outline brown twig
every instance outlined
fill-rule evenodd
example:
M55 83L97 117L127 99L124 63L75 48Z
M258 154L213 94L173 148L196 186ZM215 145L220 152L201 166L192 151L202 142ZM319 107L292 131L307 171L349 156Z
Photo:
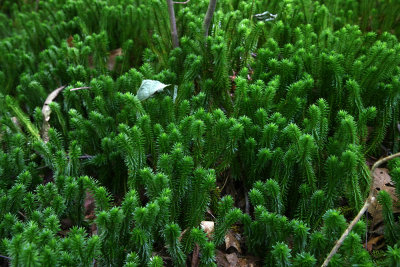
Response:
M222 191L225 187L229 178L229 176L226 176L224 183L221 189L221 193Z
M171 0L165 0L167 1L169 17L170 19L170 25L171 33L173 48L175 48L179 47L179 42L176 24L176 21L174 9L174 2Z
M248 194L246 189L244 192L245 192L245 212L246 214L250 214L250 207Z
M207 213L211 216L212 216L215 221L216 219L216 218L212 213L210 209L207 209Z
M3 259L11 260L11 258L6 256L0 255L0 258L5 258Z
M91 159L95 157L91 155L85 155L87 154L80 156L79 155L78 159ZM70 156L68 155L65 156L67 157L65 158L70 159Z
M204 19L203 26L204 34L206 38L209 34L209 29L213 16L214 13L216 8L217 0L210 0L207 12Z
M196 243L194 248L193 251L191 265L191 267L198 267L199 263L199 256L200 248L198 244Z
M20 211L18 211L18 215L19 213L25 220L26 218L26 216Z
M73 88L69 90L72 91L73 91L85 89L89 89L92 87L79 87L77 88Z
M337 252L340 247L355 225L361 218L366 211L367 211L368 207L376 201L376 197L373 194L374 190L373 185L373 176L375 169L379 167L382 164L390 160L395 158L400 157L400 153L397 153L381 159L374 163L372 167L370 172L371 176L371 180L370 193L363 206L357 215L349 225L340 238L335 244L331 251L321 266L322 267L327 267L329 263L332 258Z
M188 228L186 228L185 230L184 228L184 232L183 230L178 238L178 240L180 243L183 237L186 233L188 230Z
M192 0L188 0L184 2L173 2L173 4L187 4Z

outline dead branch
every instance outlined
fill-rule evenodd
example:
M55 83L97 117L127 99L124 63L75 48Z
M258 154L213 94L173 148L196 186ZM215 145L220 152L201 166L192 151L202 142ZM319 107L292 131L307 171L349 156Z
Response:
M396 158L400 156L400 153L397 153L381 159L376 162L375 162L370 171L371 179L370 193L363 206L357 215L349 225L340 238L335 244L331 251L321 266L322 267L327 267L329 263L332 258L337 252L340 247L355 225L361 218L366 211L367 211L368 207L376 201L376 197L373 194L374 190L373 189L373 181L374 177L373 174L376 168L377 168L382 164L392 159Z
M0 255L0 258L5 258L3 259L11 260L11 258L3 255Z
M176 21L174 9L174 2L171 0L165 0L167 1L169 17L170 19L170 25L171 33L173 48L175 48L179 47L179 42L176 24Z
M188 0L184 2L173 2L173 4L187 4L192 0Z
M194 248L193 251L192 256L191 267L198 267L199 265L199 253L200 248L198 244L196 243Z
M204 34L206 38L209 34L209 29L213 16L214 13L216 8L217 0L210 0L207 12L204 19L203 26Z
M73 91L85 89L89 89L92 87L79 87L77 88L73 88L69 90L72 91Z
M82 159L90 159L94 158L94 156L85 154L85 155L80 156L77 158ZM68 155L65 156L67 157L65 158L70 159L70 156Z

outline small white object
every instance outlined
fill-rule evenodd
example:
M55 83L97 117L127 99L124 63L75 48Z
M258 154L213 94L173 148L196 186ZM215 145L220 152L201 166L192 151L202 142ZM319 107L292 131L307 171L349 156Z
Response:
M257 14L253 16L260 20L268 21L272 21L276 19L278 15L277 14L273 14L268 11L265 11L265 12L258 14Z
M174 87L173 102L174 103L175 103L177 95L178 86L176 84Z
M162 91L165 87L169 86L169 84L167 85L155 80L143 80L141 85L137 93L137 98L141 101L145 100L153 95L154 93Z
M212 221L202 221L200 224L201 227L206 234L208 238L211 238L214 231L214 224L216 224Z

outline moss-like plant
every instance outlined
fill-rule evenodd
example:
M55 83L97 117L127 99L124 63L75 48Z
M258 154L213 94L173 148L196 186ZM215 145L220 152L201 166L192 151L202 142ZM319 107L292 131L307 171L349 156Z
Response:
M382 155L381 146L397 153L399 146L398 126L400 87L399 3L388 0L326 0L317 2L308 0L200 1L174 5L178 39L172 43L166 0L75 0L35 1L0 0L0 240L0 255L10 258L11 266L161 266L171 264L184 267L197 254L199 266L216 266L216 249L220 249L226 234L234 225L245 238L244 251L257 256L268 266L315 266L320 264L347 225L346 219L338 211L344 204L351 214L358 212L371 184L366 157ZM332 266L373 265L371 257L362 247L365 223L360 221L331 262ZM399 265L398 246L399 229L390 195L380 191L378 198L383 207L386 241L389 245L385 265ZM168 86L144 100L138 96L143 80L156 80ZM52 114L44 116L42 107L48 95L57 88L63 88L48 106ZM400 194L399 167L393 164L390 171L397 190ZM206 220L214 220L214 232L207 235L199 225ZM233 185L238 185L236 200L227 193ZM91 201L94 207L89 208L84 204Z

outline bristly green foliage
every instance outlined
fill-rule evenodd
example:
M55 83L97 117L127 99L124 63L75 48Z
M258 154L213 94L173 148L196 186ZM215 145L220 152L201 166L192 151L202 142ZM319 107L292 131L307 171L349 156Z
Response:
M244 239L243 250L260 258L265 266L317 266L321 263L347 225L346 219L338 211L343 204L355 215L369 191L370 179L365 157L382 154L381 146L397 153L400 147L398 126L400 90L400 4L392 0L255 0L249 1L219 0L207 38L201 29L209 1L198 0L174 6L181 45L173 50L166 0L78 0L22 1L0 0L0 254L10 258L10 266L186 266L197 253L199 266L216 266L216 249L222 249L226 233L237 228ZM373 266L372 258L363 248L366 224L359 221L329 266ZM383 209L385 241L389 244L384 265L397 267L400 263L399 243L400 230L390 194L382 191L377 198ZM171 85L142 102L136 95L142 82L149 79ZM50 129L46 129L42 107L49 93L63 85L67 86L50 103ZM391 174L400 197L400 167L393 163ZM206 220L214 220L215 230L207 235L199 225ZM232 192L233 185L240 185L236 190L236 201L226 192Z

